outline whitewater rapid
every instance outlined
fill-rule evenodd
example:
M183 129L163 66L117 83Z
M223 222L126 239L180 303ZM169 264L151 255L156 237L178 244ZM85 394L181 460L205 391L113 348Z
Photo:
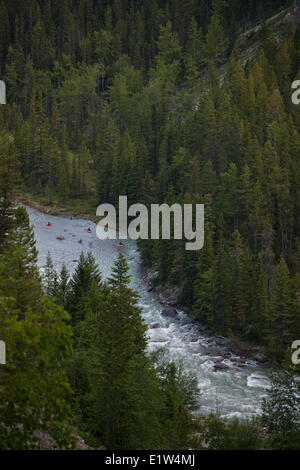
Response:
M125 240L123 248L119 248L116 240L99 240L96 236L95 224L84 220L67 218L48 215L26 206L33 227L38 251L38 264L42 273L46 263L47 253L50 252L54 266L59 271L64 263L72 274L81 252L91 252L99 265L103 279L109 276L112 265L121 249L126 256L130 269L132 286L140 295L139 303L142 309L144 322L148 325L148 346L150 351L160 347L164 347L169 358L176 361L182 360L186 370L191 371L196 375L201 395L198 408L194 411L204 414L211 412L218 412L221 416L230 418L234 417L249 418L260 413L262 398L267 395L266 388L270 385L266 370L258 365L255 361L246 361L244 368L237 368L235 364L239 357L233 356L222 361L232 369L215 372L214 368L215 360L221 357L222 349L215 343L216 337L206 335L201 330L200 325L195 322L184 311L179 311L178 319L168 318L161 315L163 308L151 294L142 279L141 270L141 262L136 243L130 240ZM161 328L150 328L154 323L159 323ZM89 226L92 233L86 232ZM49 221L53 226L46 226Z

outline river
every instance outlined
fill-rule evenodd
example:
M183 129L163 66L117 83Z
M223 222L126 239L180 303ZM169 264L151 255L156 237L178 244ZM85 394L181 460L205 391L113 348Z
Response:
M169 358L176 361L182 361L186 370L192 371L196 375L201 395L199 406L195 411L204 414L211 412L218 412L221 416L229 418L237 417L244 418L250 418L260 413L261 409L261 400L266 394L266 389L270 383L265 370L254 361L246 361L245 366L237 369L235 363L240 358L233 356L222 361L232 369L215 372L214 367L215 361L221 355L222 351L215 341L216 337L205 335L197 324L184 312L180 310L177 320L161 316L162 307L148 290L142 279L141 270L141 262L136 243L131 240L125 240L125 248L119 248L115 240L99 240L96 236L95 224L84 220L67 218L48 215L26 206L33 227L38 251L38 264L42 273L44 269L48 251L50 252L55 268L60 271L63 262L72 274L81 252L91 252L98 263L104 279L110 274L111 267L118 254L120 249L124 250L130 269L132 286L140 295L140 305L142 309L144 320L148 326L148 346L150 351L160 347L164 347ZM161 328L150 328L155 323L159 323ZM87 232L87 227L91 227L91 233ZM53 226L46 226L49 221Z

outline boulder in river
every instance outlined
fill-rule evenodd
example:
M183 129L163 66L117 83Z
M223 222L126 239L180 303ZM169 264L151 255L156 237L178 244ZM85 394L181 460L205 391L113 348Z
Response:
M267 357L265 355L261 354L257 354L255 357L255 359L258 363L262 363L262 364L267 362Z
M229 341L228 339L221 336L217 337L216 337L215 341L218 346L225 346Z
M163 327L158 323L154 323L156 324L152 324L150 328L151 329L158 329Z
M198 328L200 332L206 331L208 328L207 326L203 325L198 325Z
M230 368L227 365L220 362L218 362L214 364L214 370L217 371L227 370Z
M171 307L167 307L162 310L162 316L166 317L175 318L177 317L177 310L175 308Z

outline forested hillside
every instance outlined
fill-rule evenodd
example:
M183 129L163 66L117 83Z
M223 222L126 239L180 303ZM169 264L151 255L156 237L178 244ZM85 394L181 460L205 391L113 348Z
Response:
M229 425L212 416L196 429L202 439L195 439L195 426L190 415L197 392L193 378L157 357L147 356L145 330L135 292L130 288L127 261L120 255L107 282L103 282L94 258L82 255L71 279L65 268L56 274L49 258L43 283L36 265L37 254L26 210L14 206L17 190L46 205L80 205L90 210L107 201L117 206L119 195L127 195L130 203L205 203L205 245L202 251L185 251L185 240L142 241L139 245L144 264L158 271L157 284L169 283L181 287L178 301L213 330L263 345L270 358L281 365L290 363L292 341L300 339L300 108L291 103L291 83L300 77L300 34L293 15L294 2L274 0L229 1L217 0L102 0L0 0L0 78L7 84L7 106L0 106L0 326L10 348L11 363L0 371L0 447L13 449L41 447L40 436L45 432L54 448L75 447L80 432L91 446L113 449L156 449L205 448L299 448L299 406L294 405L294 415L278 420L276 396L284 388L278 408L295 396L296 385L290 377L274 381L270 403L265 403L264 437L256 423ZM259 24L261 28L244 36L243 32ZM275 22L266 20L288 8Z
M299 109L291 103L291 83L299 74L299 32L294 33L288 21L274 30L271 24L260 31L255 39L261 45L257 54L245 67L241 66L239 31L258 20L276 12L289 2L242 2L202 1L135 2L51 1L33 1L1 2L2 27L1 32L0 70L7 84L9 104L1 112L2 123L12 135L20 156L20 171L24 190L49 202L84 199L93 201L94 207L103 202L118 203L118 195L127 194L130 202L182 202L205 203L206 213L205 248L200 252L186 252L181 241L146 242L140 245L145 264L159 267L159 282L181 283L182 289L181 302L191 308L199 319L228 334L237 333L247 339L267 343L270 353L281 361L296 334L300 331L298 298L300 261L299 220L300 195L299 180L300 164Z
M83 435L92 448L119 449L185 449L191 446L192 420L189 411L194 406L199 394L194 378L177 368L175 364L166 362L162 356L150 357L146 352L145 328L137 302L138 296L129 286L128 265L122 252L116 261L108 282L103 282L99 268L90 254L81 256L71 279L64 265L60 274L54 272L50 256L42 279L37 268L37 252L27 212L24 207L16 206L14 199L14 179L17 175L17 156L16 149L7 136L7 143L1 147L0 203L0 331L7 348L7 363L0 365L0 450L55 449L89 448L79 436Z

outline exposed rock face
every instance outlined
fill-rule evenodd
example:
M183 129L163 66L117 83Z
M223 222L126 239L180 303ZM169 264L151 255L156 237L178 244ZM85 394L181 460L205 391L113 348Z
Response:
M173 318L176 318L177 316L177 310L175 308L171 307L168 307L164 308L162 312L162 316Z

